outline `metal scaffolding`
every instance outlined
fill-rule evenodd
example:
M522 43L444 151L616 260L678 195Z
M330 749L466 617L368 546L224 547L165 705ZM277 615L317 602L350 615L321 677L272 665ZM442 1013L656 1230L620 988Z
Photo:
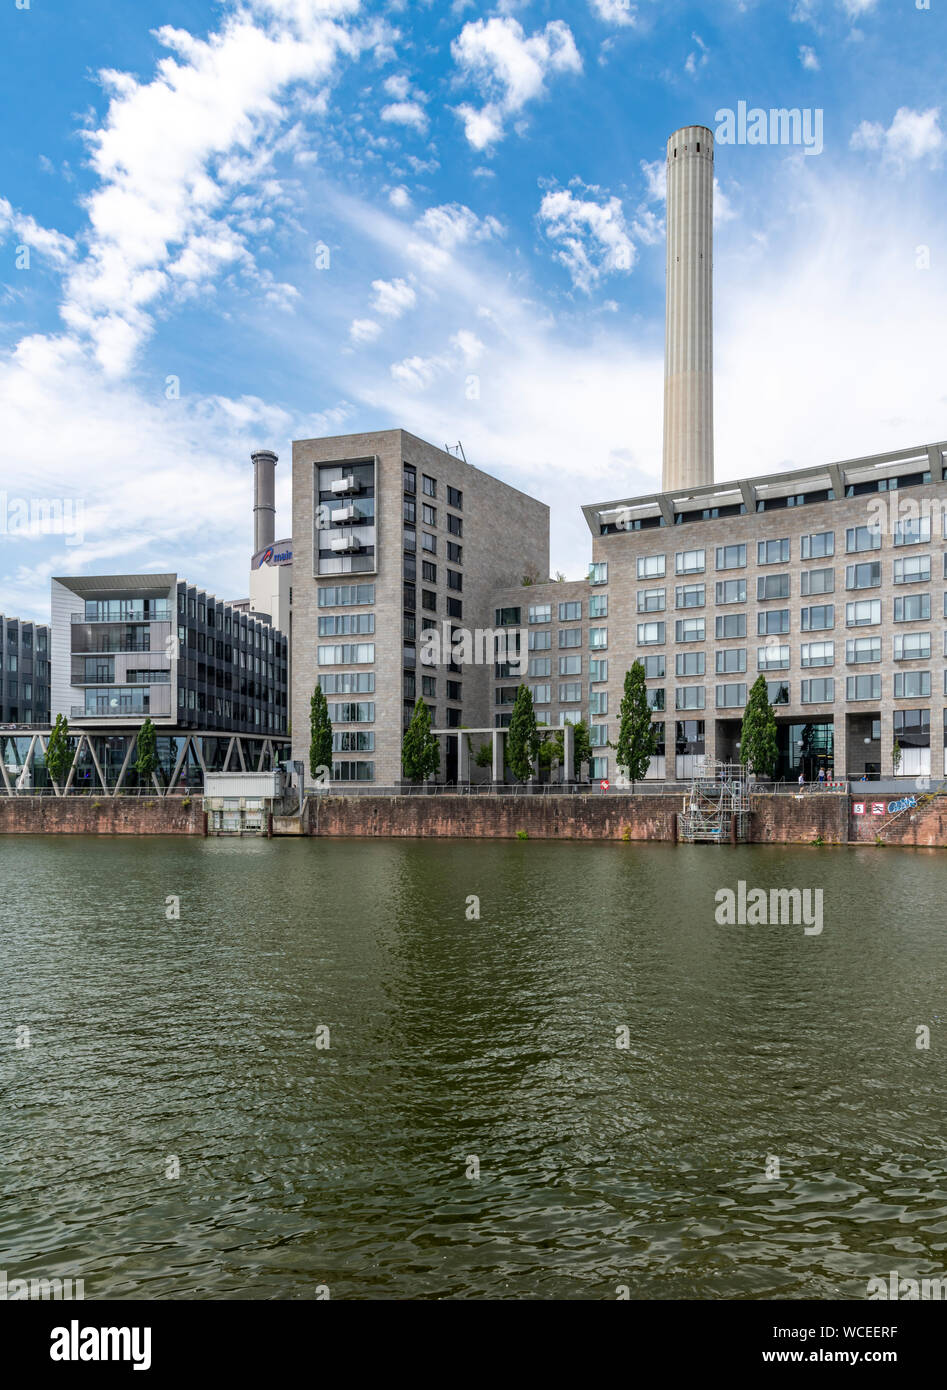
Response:
M741 765L707 760L696 774L684 799L684 809L679 820L678 839L686 843L712 843L743 842L748 839L750 808L746 769Z

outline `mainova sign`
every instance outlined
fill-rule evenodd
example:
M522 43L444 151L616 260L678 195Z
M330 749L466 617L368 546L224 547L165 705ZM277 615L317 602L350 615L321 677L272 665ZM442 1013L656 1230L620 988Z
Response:
M254 554L251 565L252 569L261 568L265 565L276 566L291 565L293 561L293 552L291 546L284 545L282 548L270 546Z

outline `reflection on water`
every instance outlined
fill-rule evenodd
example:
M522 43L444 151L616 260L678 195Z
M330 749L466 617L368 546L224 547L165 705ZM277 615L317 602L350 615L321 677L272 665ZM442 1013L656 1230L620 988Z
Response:
M87 1297L312 1297L325 1285L333 1298L614 1298L621 1283L637 1298L862 1298L870 1276L932 1277L947 1272L947 1158L944 1144L947 950L941 856L927 852L526 842L246 841L8 837L0 845L2 1177L0 1248L8 1275L84 1276ZM749 885L823 888L825 930L716 925L716 889ZM931 1026L930 1051L915 1048L917 1025ZM170 896L180 897L180 921L165 917ZM29 1048L16 1047L17 1027L29 1029Z

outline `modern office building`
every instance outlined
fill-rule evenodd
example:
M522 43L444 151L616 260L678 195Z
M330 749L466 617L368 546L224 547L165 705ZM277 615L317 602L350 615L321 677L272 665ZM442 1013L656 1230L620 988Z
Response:
M162 784L196 785L206 770L228 771L270 765L286 757L288 716L288 646L286 636L251 613L243 613L173 574L57 577L51 581L51 718L65 714L72 733L81 735L82 777L111 786L126 780L139 728L150 717L157 731ZM16 748L24 766L37 754Z
M374 433L298 441L293 444L293 757L308 762L310 696L318 681L327 697L334 733L333 781L400 784L402 735L419 696L427 703L435 729L493 728L492 694L495 653L491 640L497 590L548 575L549 512L546 505L406 431L396 429ZM446 738L441 777L454 781L458 773L458 738ZM470 660L455 661L454 643L467 634L471 643Z
M7 616L0 613L0 724L47 724L50 712L50 670L49 653L50 631L48 626Z
M634 660L642 660L666 757L656 759L650 775L688 777L700 756L736 761L747 690L764 674L778 723L781 777L812 776L822 767L841 776L944 776L944 728L947 717L947 483L943 442L818 467L583 507L592 535L592 576L611 609L608 650L609 733L614 742L624 674Z

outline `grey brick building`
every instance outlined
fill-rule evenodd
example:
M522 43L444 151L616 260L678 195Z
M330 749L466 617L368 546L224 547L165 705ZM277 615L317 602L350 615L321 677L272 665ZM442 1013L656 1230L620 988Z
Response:
M326 693L334 732L333 781L393 786L401 781L401 740L418 696L428 704L434 728L493 727L493 652L462 665L450 660L452 642L460 633L493 630L496 590L548 576L549 510L543 504L447 452L399 429L300 441L293 443L293 651L292 706L293 756L308 763L310 698L317 682ZM441 777L453 781L457 772L457 739L446 738ZM432 632L438 635L442 660L428 665L420 659Z

